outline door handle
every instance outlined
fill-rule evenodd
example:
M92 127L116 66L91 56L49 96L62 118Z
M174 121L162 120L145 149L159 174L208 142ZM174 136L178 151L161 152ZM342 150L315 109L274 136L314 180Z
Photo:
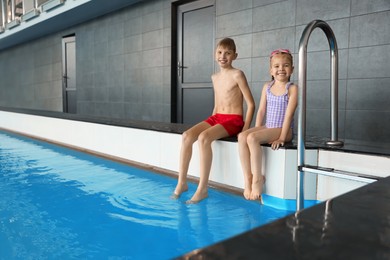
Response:
M67 79L68 79L70 78L66 76L68 75L64 74L62 77L64 89L65 88L66 90L67 86Z
M181 61L178 61L177 66L178 70L177 68L178 72L178 77L182 76L181 75L181 70L189 67L185 66L182 66L180 62Z

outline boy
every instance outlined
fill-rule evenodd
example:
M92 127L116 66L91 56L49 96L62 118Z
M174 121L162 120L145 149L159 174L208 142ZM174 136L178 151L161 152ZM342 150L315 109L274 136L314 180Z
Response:
M224 38L217 45L215 54L215 58L221 70L211 76L214 90L214 107L212 115L207 119L195 125L183 133L182 138L182 145L180 155L179 173L178 182L172 197L176 199L184 192L188 190L187 179L187 174L190 161L192 154L192 144L198 140L200 157L200 178L198 187L194 195L185 203L196 203L208 197L208 182L212 160L212 152L211 145L214 140L230 136L235 136L240 132L249 128L254 114L255 104L244 73L240 70L233 67L232 63L237 57L235 42L229 38ZM244 99L247 106L245 121L243 119L244 110L243 105Z

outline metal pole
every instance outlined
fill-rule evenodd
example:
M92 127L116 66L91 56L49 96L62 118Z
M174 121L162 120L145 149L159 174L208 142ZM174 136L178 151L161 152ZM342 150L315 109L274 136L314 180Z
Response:
M15 0L10 0L11 2L11 21L15 20Z
M299 80L298 88L299 86L298 97L298 120L297 143L298 172L297 177L297 190L296 207L297 211L303 209L304 205L304 193L303 189L304 183L304 172L302 171L302 167L305 162L305 148L306 114L306 81L307 59L307 43L312 30L310 24L305 28L305 29L302 35L299 46L299 75L298 82Z
M327 141L326 144L333 147L339 147L343 146L343 142L338 140L338 49L336 40L333 32L329 26L324 22L319 25L323 30L328 38L330 50L331 60L331 140Z
M1 26L4 27L5 27L6 21L6 7L4 3L5 0L0 0L1 9L2 13L1 12L2 17L2 21L0 22L2 22Z
M304 205L304 192L303 188L304 184L304 173L302 168L305 164L305 146L306 124L306 85L307 55L307 44L312 31L319 26L323 30L327 37L329 42L331 57L331 140L326 142L327 145L332 146L341 146L344 144L337 140L338 122L338 54L337 43L333 32L327 23L321 20L314 20L306 26L302 34L299 45L299 86L298 109L298 131L297 136L298 140L297 151L298 162L297 183L297 206L296 204L297 211L303 209Z

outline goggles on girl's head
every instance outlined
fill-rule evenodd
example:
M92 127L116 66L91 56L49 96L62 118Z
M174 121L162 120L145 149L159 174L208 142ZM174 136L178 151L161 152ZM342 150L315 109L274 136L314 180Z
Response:
M278 49L273 51L272 51L270 55L270 59L271 58L275 55L277 54L284 53L291 55L291 52L287 49Z

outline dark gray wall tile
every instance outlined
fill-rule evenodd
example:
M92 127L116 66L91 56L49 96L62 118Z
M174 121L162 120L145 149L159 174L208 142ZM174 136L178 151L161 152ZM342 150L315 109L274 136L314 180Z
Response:
M389 78L384 78L382 79L352 79L348 80L347 99L347 110L370 110L375 111L390 112L389 100L387 99L390 97L390 93Z
M370 14L351 18L351 24L349 44L351 48L352 47L372 46L386 44L390 44L390 25L390 11L386 11L388 12ZM377 26L382 25L384 26Z
M306 24L312 21L317 19L322 20L331 20L341 18L350 17L350 0L331 0L323 1L301 0L297 0L296 18L296 24L299 25Z
M221 0L216 0L216 12L217 16L235 12L244 10L252 8L252 1L244 0L229 1Z
M380 78L389 77L388 68L390 68L390 44L386 45L369 47L355 48L349 49L349 56L348 77L353 79L358 78Z
M252 10L246 10L224 15L218 16L216 18L216 37L221 38L234 35L238 35L252 32Z
M253 32L267 31L270 30L283 28L287 27L294 26L296 17L294 11L296 6L295 1L283 1L281 2L277 2L273 4L258 7L253 9Z
M383 11L390 10L390 1L386 0L351 0L351 16L355 16L363 14L372 13Z

